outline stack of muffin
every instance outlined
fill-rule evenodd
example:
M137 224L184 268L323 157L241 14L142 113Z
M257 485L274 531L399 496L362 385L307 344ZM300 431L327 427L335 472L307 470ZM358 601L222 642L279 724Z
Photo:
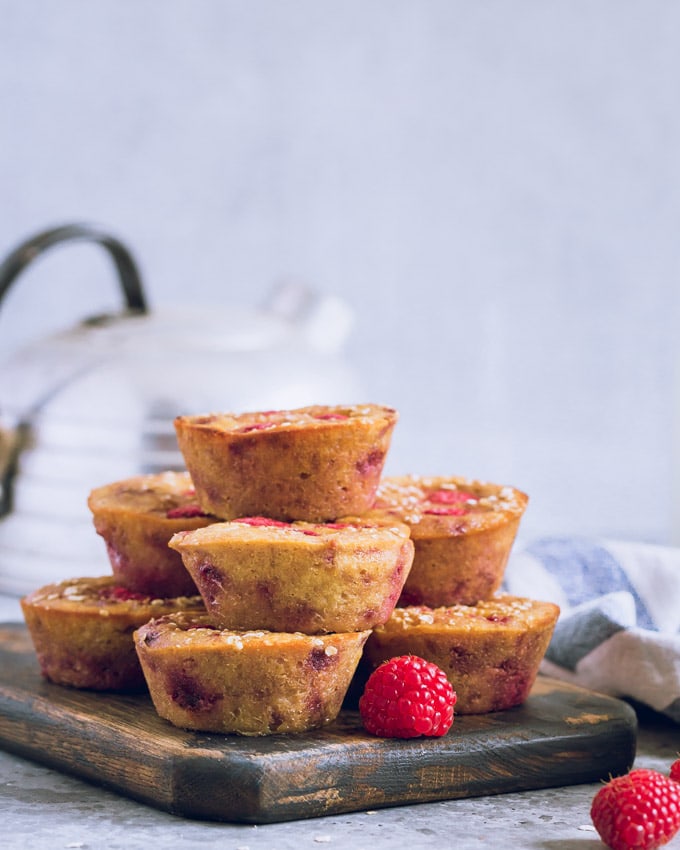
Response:
M398 519L408 524L415 547L413 564L398 604L387 623L376 628L368 640L356 686L359 691L368 674L385 659L411 653L436 664L446 673L457 694L456 713L477 714L508 709L524 702L532 687L559 615L559 607L551 603L499 593L510 552L529 498L516 488L460 478L409 476L382 479L378 489L374 508L367 516Z
M386 658L411 652L435 662L447 672L458 695L458 714L500 710L523 701L532 685L557 618L556 606L497 594L527 496L512 488L448 478L381 478L397 415L393 409L374 404L181 417L174 424L188 472L138 477L94 490L89 499L96 529L106 542L113 574L107 578L74 580L39 590L21 602L45 677L60 684L101 689L128 689L145 681L158 714L182 728L252 735L302 731L323 726L336 718L353 677L356 684ZM116 682L104 673L122 655L124 642L133 658ZM120 641L115 646L110 633L114 622Z

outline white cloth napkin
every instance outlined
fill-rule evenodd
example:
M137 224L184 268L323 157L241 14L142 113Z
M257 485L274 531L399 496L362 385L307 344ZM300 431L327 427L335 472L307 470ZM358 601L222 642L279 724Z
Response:
M680 723L680 549L651 544L580 538L541 538L512 553L506 572L503 589L513 594L554 602L561 606L561 613L541 669L545 674L603 693L632 700L648 706Z

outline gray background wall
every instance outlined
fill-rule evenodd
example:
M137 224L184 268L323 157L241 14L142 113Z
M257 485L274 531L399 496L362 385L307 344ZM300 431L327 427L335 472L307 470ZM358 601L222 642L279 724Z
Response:
M520 486L532 495L525 532L599 534L667 542L675 536L677 293L680 268L680 6L673 2L531 2L401 2L229 2L225 0L0 0L0 253L36 229L68 220L93 220L106 225L131 245L141 264L152 305L186 303L258 306L276 280L295 277L346 300L356 316L345 354L365 388L365 398L394 405L402 413L387 471L465 474ZM0 311L0 354L119 300L101 255L84 247L61 252L32 271L10 292Z

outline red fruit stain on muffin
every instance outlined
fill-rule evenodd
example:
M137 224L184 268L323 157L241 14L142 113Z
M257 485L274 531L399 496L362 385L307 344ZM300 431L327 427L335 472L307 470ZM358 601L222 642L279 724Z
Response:
M124 572L127 568L129 564L129 560L125 552L120 550L118 546L114 545L111 541L105 540L105 544L107 553L113 569L116 572Z
M201 584L202 592L207 603L214 604L224 590L224 583L222 573L210 563L204 563L199 566L199 571L201 578Z
M532 683L532 679L527 670L513 659L505 659L498 667L499 672L492 710L496 710L521 704L527 697Z
M316 721L322 718L324 703L320 694L314 691L307 696L305 703L305 707L308 713L309 717Z
M271 427L276 423L270 422L260 422L247 425L243 426L237 430L240 433L246 433L250 432L263 430Z
M243 517L232 520L235 522L257 527L265 527L269 526L274 527L289 527L290 523L285 522L262 516L252 516L248 517Z
M188 504L169 509L166 513L166 518L171 519L179 519L208 516L201 508L198 504Z
M511 616L494 614L490 614L485 617L487 621L495 623L503 624L507 624L511 622L512 618Z
M365 624L373 623L378 617L378 612L373 608L369 608L362 611L362 619ZM389 612L385 615L380 617L380 619L386 619L394 606L394 604L389 605L385 604L384 608L389 608Z
M404 584L404 574L411 561L410 550L403 546L400 555L390 579L390 591L384 601L380 614L381 619L387 619L391 613L402 593Z
M475 497L471 494L460 490L441 489L431 493L426 497L424 513L429 515L456 516L461 516L466 514L470 509L470 503L476 501Z
M369 474L382 467L384 460L385 452L379 449L375 449L356 462L355 467L359 474L364 475Z
M458 506L438 507L426 508L423 513L428 515L443 516L463 516L468 512L464 507Z
M121 586L101 587L97 595L101 601L118 601L122 602L131 601L144 601L150 598L146 595L133 591Z
M211 693L205 690L199 681L184 672L180 671L171 675L168 682L171 699L182 709L195 713L202 713L211 711L217 702L223 698L221 694Z
M308 654L307 662L312 669L316 671L324 670L337 663L337 649L330 647L316 647ZM334 649L336 651L330 651Z
M264 600L270 607L274 596L274 591L270 583L264 581L256 583L256 591L258 596Z
M441 489L428 494L426 501L441 504L455 504L475 500L473 495L464 491L459 490Z

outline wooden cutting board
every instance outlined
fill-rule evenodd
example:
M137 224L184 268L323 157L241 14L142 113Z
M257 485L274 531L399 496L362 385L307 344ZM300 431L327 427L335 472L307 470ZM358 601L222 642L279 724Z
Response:
M539 676L528 701L519 708L483 716L457 716L450 732L445 737L404 740L378 739L363 732L357 712L344 710L336 723L324 730L301 735L248 738L181 731L158 717L148 696L106 695L52 686L41 678L30 639L23 624L0 625L0 747L168 812L197 819L254 823L270 823L389 806L592 782L626 771L635 759L636 715L626 703Z

